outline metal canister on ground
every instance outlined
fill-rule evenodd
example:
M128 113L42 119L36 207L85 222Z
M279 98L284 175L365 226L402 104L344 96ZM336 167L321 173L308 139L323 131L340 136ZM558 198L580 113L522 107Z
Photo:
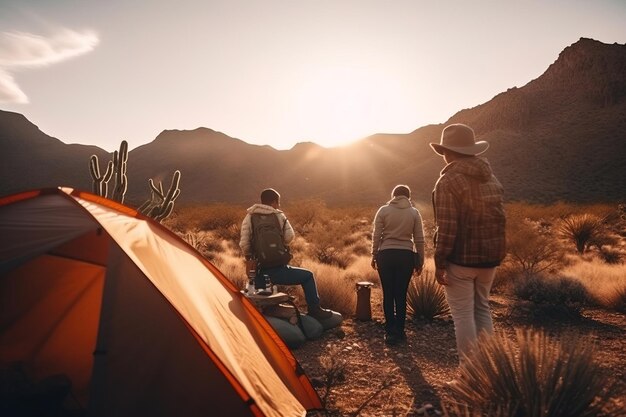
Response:
M368 321L372 319L371 310L371 288L374 284L368 281L362 281L356 283L357 298L356 311L355 315L358 320L364 321Z

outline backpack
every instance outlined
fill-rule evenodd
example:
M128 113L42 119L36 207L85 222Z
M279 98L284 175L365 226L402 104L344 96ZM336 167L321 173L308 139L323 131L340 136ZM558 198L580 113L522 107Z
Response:
M281 227L277 214L273 213L267 214L256 213L251 214L252 230L252 252L256 258L260 268L268 268L287 265L292 257L287 246L285 245L283 237L283 227Z

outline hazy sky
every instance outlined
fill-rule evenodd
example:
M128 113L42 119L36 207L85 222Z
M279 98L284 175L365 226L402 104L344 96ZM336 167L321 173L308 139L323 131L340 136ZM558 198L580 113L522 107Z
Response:
M248 142L286 149L301 141L312 141L330 147L380 132L407 133L426 124L442 123L459 110L481 104L510 87L523 85L542 74L564 48L585 36L607 43L626 43L626 0L537 1L303 0L197 0L68 0L14 1L0 0L0 109L22 113L45 132L67 143L94 144L112 152L124 138L132 148L151 141L164 129L194 129L202 125Z

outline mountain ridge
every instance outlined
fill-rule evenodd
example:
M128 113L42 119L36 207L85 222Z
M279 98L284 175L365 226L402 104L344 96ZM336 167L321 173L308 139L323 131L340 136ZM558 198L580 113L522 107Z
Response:
M129 184L127 201L139 204L149 196L147 180L153 178L167 186L175 169L182 171L180 202L190 204L217 202L243 203L257 200L260 189L273 186L289 199L322 198L330 204L366 204L385 201L394 184L405 183L412 187L414 200L427 202L444 161L430 149L428 142L437 142L444 125L460 122L473 126L479 139L489 141L491 146L487 154L494 171L505 187L508 199L545 203L563 200L575 202L626 201L626 44L607 44L583 37L577 42L565 48L543 74L520 87L513 87L474 107L458 111L444 123L427 125L404 134L378 133L344 146L329 149L310 142L298 143L288 150L276 150L270 146L253 145L206 127L189 130L163 130L153 141L130 150L128 166ZM42 132L21 114L0 111L0 195L25 189L46 186L66 185L91 190L91 181L88 171L89 155L96 154L102 161L110 157L108 152L94 146L68 145Z

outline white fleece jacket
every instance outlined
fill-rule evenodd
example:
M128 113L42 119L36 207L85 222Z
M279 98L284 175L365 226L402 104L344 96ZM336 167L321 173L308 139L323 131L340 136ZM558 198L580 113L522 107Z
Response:
M421 214L412 204L408 198L404 196L396 196L385 205L379 208L374 220L374 228L372 238L372 255L376 255L380 250L389 249L404 249L418 251L424 260L424 235Z

